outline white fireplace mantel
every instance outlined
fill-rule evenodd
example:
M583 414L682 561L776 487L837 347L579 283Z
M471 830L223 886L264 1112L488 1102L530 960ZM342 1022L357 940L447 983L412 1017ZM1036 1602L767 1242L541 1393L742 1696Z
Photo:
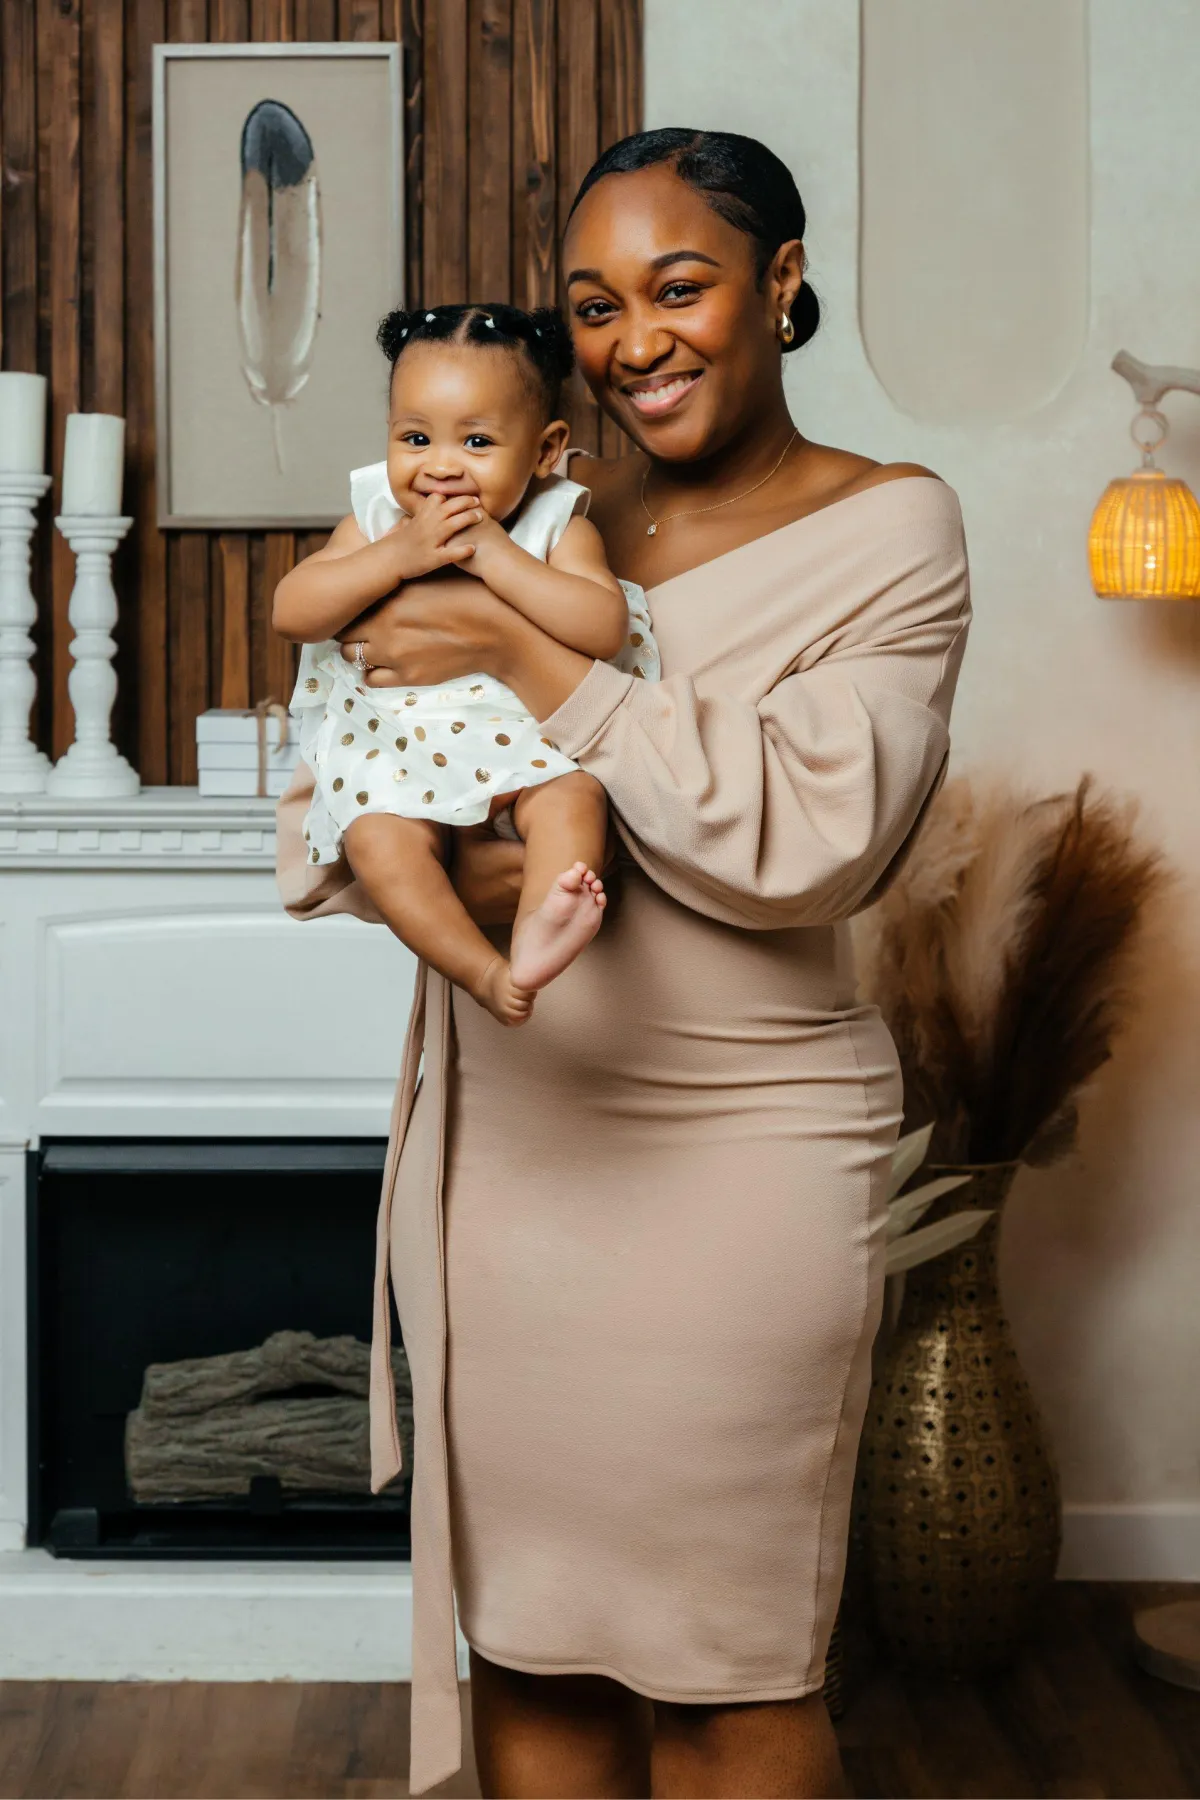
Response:
M0 1134L13 1141L69 1136L381 1136L385 1134L412 987L413 959L388 933L345 916L298 924L283 913L274 884L274 801L202 799L191 789L148 789L130 799L82 802L36 796L0 799ZM370 1012L346 1025L343 1002L353 994L370 995Z
M210 873L214 868L271 870L275 847L275 801L267 799L210 800L191 788L150 788L133 797L87 802L46 796L0 796L0 870L131 869L186 869Z
M274 801L201 799L194 790L159 788L119 801L0 796L0 1678L404 1678L408 1672L410 1570L404 1564L109 1564L63 1560L24 1546L27 1509L26 1174L28 1153L46 1139L90 1137L383 1137L386 1133L412 987L413 959L387 932L344 916L299 924L282 913L274 883Z

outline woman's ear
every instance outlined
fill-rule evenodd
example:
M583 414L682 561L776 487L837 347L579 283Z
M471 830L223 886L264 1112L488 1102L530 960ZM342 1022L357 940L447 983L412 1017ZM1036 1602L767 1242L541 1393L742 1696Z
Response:
M568 445L570 434L570 428L566 421L560 419L552 422L546 427L541 440L535 471L537 477L544 478L553 472Z
M765 285L772 305L774 320L782 313L790 314L803 281L806 261L802 240L792 240L782 244L772 260Z

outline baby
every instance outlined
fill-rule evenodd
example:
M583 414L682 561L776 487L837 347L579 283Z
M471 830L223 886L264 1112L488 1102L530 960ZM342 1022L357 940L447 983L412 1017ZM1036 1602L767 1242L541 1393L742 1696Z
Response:
M350 475L352 513L339 523L324 548L299 563L275 590L273 622L279 634L305 645L293 701L302 753L316 780L304 834L313 863L347 859L380 915L400 939L509 1026L528 1019L537 992L569 965L599 929L605 898L600 877L607 827L607 800L599 784L553 747L514 692L482 672L437 688L387 686L388 673L346 661L333 637L403 583L449 566L464 570L566 646L653 680L660 668L641 589L619 582L607 567L599 534L586 518L587 490L552 473L567 443L568 425L557 416L562 383L573 365L569 334L553 308L526 313L505 305L460 305L387 315L378 339L392 366L387 460ZM491 819L511 807L512 826L525 845L522 891L507 960L469 918L447 875L448 830Z

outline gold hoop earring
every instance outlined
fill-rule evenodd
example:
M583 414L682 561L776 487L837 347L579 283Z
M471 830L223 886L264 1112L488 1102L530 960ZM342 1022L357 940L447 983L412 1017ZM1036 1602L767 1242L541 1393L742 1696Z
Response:
M795 329L788 315L785 311L781 316L777 328L777 335L782 344L788 345L793 341L795 334Z

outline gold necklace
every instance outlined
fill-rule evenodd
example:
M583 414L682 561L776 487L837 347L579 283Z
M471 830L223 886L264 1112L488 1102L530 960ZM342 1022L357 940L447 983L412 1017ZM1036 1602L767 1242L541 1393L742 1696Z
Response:
M685 516L692 516L717 510L746 498L767 483L778 471L788 452L799 435L798 430L794 428L777 462L768 473L750 488L732 497L706 506L681 510L657 519L650 510L645 499L645 489L649 468L649 463L643 473L640 490L640 503L651 522L645 534L649 537L656 535L660 525Z

